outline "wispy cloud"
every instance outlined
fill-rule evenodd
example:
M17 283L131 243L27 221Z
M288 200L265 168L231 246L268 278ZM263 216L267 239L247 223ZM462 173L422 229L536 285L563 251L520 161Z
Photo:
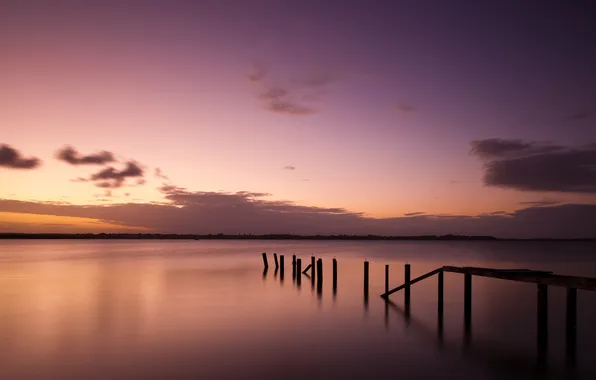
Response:
M249 76L252 82L258 82L262 90L257 96L264 109L275 113L298 116L312 115L320 111L317 108L305 103L319 102L327 92L327 88L333 83L337 81L338 77L329 71L316 71L292 81L292 80L281 81L285 85L280 85L278 80L266 80L267 70L255 66L253 75Z
M579 112L570 115L565 119L572 121L580 121L588 119L592 117L593 115L587 112Z
M35 157L31 157L27 158L22 155L18 150L6 144L2 144L0 147L0 167L10 168L11 169L23 169L28 170L38 168L41 164L41 160Z
M109 163L115 162L116 160L113 153L104 150L99 152L87 155L83 155L74 148L70 146L65 146L56 153L56 158L72 165L103 165Z
M406 113L412 112L416 110L416 107L413 106L409 104L402 102L398 102L395 107L399 112Z
M248 75L248 79L253 82L258 82L260 81L266 76L267 72L267 67L263 62L259 62L255 61L252 64L252 69L250 73Z
M420 216L426 214L425 212L412 212L410 213L405 213L404 215L407 217Z
M265 108L273 112L277 113L293 115L308 115L312 114L317 113L317 110L313 108L295 103L285 100L278 101L273 101L267 104Z
M287 170L292 171L296 170L296 167L291 165L287 165L289 166L285 166L284 165L283 170Z
M543 206L549 206L556 205L561 203L560 201L552 200L548 200L544 199L546 200L531 201L527 201L519 202L520 205L531 206L538 206L536 207Z

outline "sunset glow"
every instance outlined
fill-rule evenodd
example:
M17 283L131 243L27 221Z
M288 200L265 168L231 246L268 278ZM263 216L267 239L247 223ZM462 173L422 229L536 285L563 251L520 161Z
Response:
M40 232L54 229L71 232L119 229L120 224L161 232L164 225L147 221L166 217L161 214L129 221L98 211L77 219L67 206L133 205L172 204L162 186L175 186L188 192L267 193L258 200L319 208L337 208L371 219L403 218L410 214L469 216L508 214L534 206L591 205L596 204L594 173L580 171L596 162L594 114L596 56L588 39L577 38L590 24L587 16L571 17L573 28L560 24L567 37L549 40L550 48L535 48L552 29L530 18L513 18L507 7L464 13L449 8L438 13L414 2L408 8L371 6L364 12L340 4L328 7L316 2L300 2L284 7L268 1L244 2L180 2L170 7L147 5L127 8L114 0L69 6L14 2L0 6L1 83L0 143L40 162L35 168L18 168L7 159L0 166L0 231ZM72 164L55 156L68 145L83 157L105 151L115 156L112 162ZM378 233L424 233L435 229L421 225L415 229L381 228ZM143 174L117 177L131 161ZM282 230L297 233L317 231L288 223ZM108 183L91 178L111 166ZM47 209L46 202L63 203L62 209ZM564 184L553 183L547 173L551 170ZM473 141L488 143L474 151ZM510 32L528 31L510 39ZM203 233L199 226L184 231ZM185 221L204 218L201 212ZM512 168L520 157L528 161ZM38 202L35 207L14 202ZM489 228L473 232L495 233ZM247 232L239 225L236 233Z

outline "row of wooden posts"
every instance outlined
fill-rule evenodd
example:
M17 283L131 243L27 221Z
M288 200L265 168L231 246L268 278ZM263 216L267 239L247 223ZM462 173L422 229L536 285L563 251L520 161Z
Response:
M323 278L323 262L321 258L317 260L314 255L311 258L311 263L302 271L302 259L292 255L292 272L293 280L294 278L299 286L301 283L301 274L308 275L309 271L311 280L314 284L315 277L319 288L322 288ZM273 254L275 265L275 270L280 272L280 277L283 278L284 274L284 255L280 255L278 260L277 252ZM332 273L333 291L337 292L337 260L333 257L332 264ZM267 271L269 267L267 255L264 251L262 254L264 265L264 270Z
M411 280L411 268L409 263L404 265L404 284L393 289L389 289L389 265L385 265L385 292L380 296L389 303L389 296L394 293L403 290L405 311L409 316L410 308L410 289L413 284L436 275L438 280L437 307L439 326L442 330L444 303L444 272L464 274L464 330L468 339L471 333L472 311L472 275L477 276L531 283L537 284L537 333L539 352L540 356L545 355L548 342L548 285L567 288L566 317L566 337L568 354L575 357L575 352L577 320L577 289L596 291L596 278L557 275L550 272L521 269L509 269L511 270L472 267L459 267L443 266ZM307 275L310 269L310 276L313 286L316 275L319 291L323 281L323 263L320 257L317 261L313 255L310 263L302 272L302 260L293 255L292 260L292 275L299 286L301 282L301 274ZM369 289L369 262L364 260L364 301L368 303ZM280 254L279 261L276 253L273 253L275 266L283 279L284 271L284 256ZM333 257L333 290L335 295L337 290L337 260ZM266 272L269 266L266 253L262 253Z

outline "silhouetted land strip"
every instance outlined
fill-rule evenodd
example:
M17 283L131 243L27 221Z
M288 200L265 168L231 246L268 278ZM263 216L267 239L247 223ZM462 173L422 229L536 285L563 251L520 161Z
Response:
M511 239L504 239L491 236L441 235L392 236L372 235L303 235L281 234L266 234L262 235L242 234L233 235L229 234L209 234L205 235L189 234L163 234L141 233L137 234L131 233L80 233L74 234L52 233L0 233L0 239L139 239L186 240L336 240L359 241L392 241L409 240L432 241L596 241L596 238L569 239L549 238Z

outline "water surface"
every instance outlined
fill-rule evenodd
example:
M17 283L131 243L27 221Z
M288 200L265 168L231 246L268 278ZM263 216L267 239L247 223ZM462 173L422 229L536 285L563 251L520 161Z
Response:
M596 243L476 242L182 241L5 240L0 242L0 379L257 379L264 378L307 379L426 379L463 378L485 379L518 378L596 378L596 293L578 291L578 337L576 358L565 355L565 289L549 287L549 331L548 360L544 363L537 361L536 306L536 285L473 277L472 334L465 334L463 319L463 276L456 274L445 274L445 306L443 328L438 329L436 276L412 286L410 313L405 313L402 292L391 296L394 305L387 305L378 297L384 290L384 264L390 264L391 286L402 285L405 262L411 263L412 278L444 265L544 269L559 273L596 277ZM309 263L312 254L324 259L324 280L321 295L307 276L303 276L299 288L292 278L291 263L292 253ZM285 277L275 272L270 254L270 271L263 275L262 252L285 254ZM367 303L363 295L363 260L371 262L370 295ZM338 258L338 287L335 295L332 288L331 259Z

